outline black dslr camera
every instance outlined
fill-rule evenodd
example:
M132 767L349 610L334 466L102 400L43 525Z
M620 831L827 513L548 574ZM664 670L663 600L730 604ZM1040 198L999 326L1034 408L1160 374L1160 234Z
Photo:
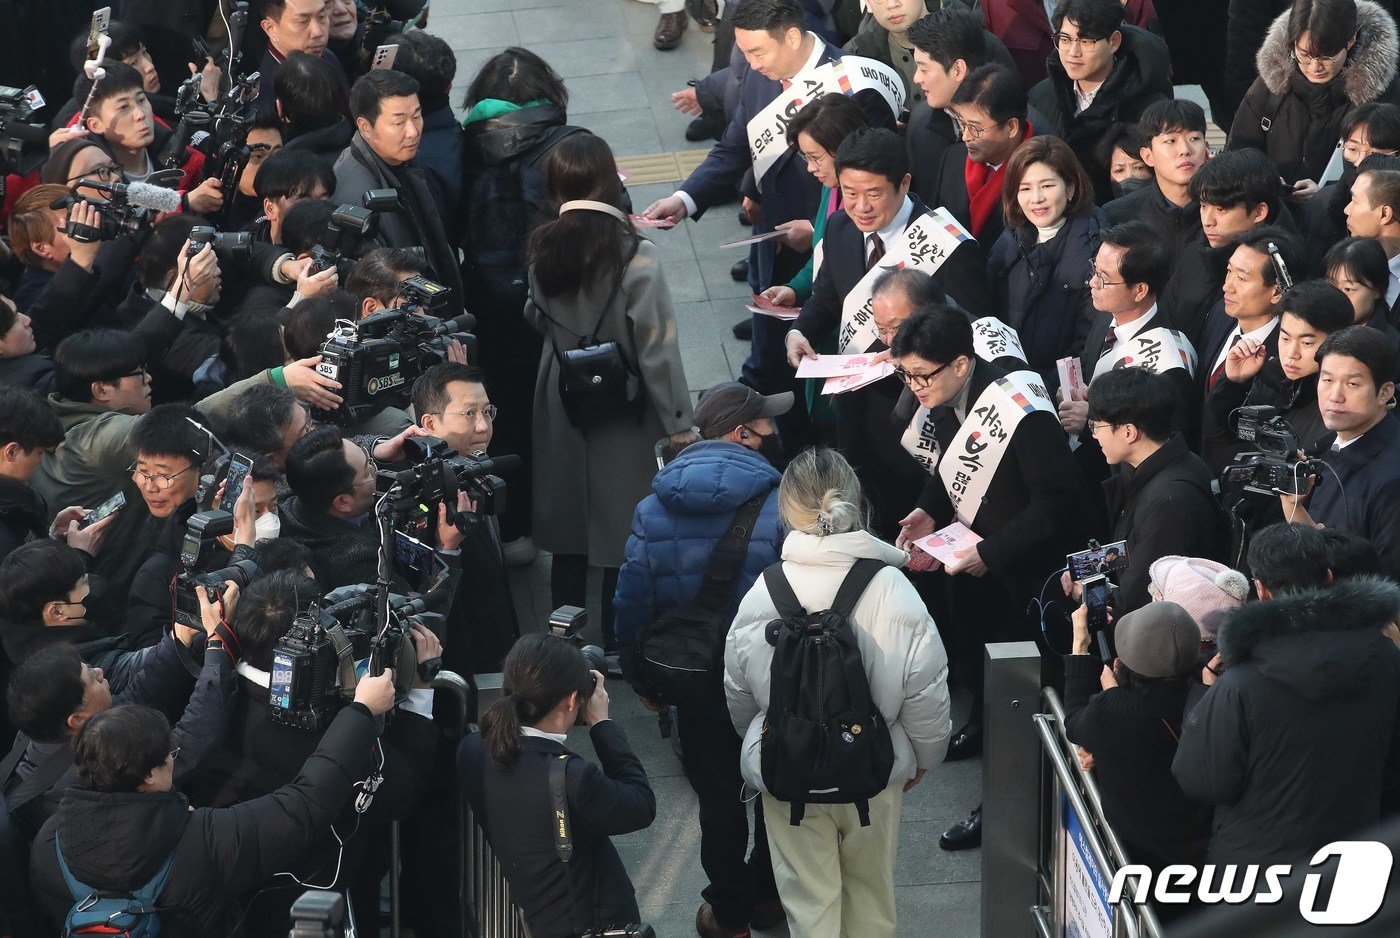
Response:
M1276 407L1261 405L1241 407L1235 412L1234 431L1237 439L1254 443L1258 450L1239 454L1235 462L1225 467L1221 475L1222 487L1242 487L1244 491L1271 496L1280 493L1295 495L1308 492L1308 479L1319 475L1318 461L1302 455L1303 446L1296 433Z
M258 562L251 557L236 554L228 565L218 569L208 569L220 552L216 541L220 536L232 533L234 521L231 513L219 509L193 514L187 523L180 554L181 572L173 579L171 587L174 599L174 622L190 628L202 628L200 608L196 590L203 589L209 602L217 602L222 595L225 581L232 581L242 589L258 574Z
M226 263L231 260L249 258L251 251L251 233L246 231L232 232L220 232L211 226L196 226L191 229L187 257L195 257L207 244L212 246L221 263Z
M607 674L607 665L605 651L597 646L585 643L581 633L587 624L587 611L581 607L567 605L556 608L548 618L549 634L565 639L580 649L590 670L595 670L602 674ZM584 725L584 707L580 706L575 725ZM632 932L619 932L607 931L594 934L632 934Z
M436 545L437 504L446 503L448 520L464 530L466 524L504 510L506 483L494 473L511 471L519 466L519 456L507 455L491 458L482 453L462 455L437 437L419 436L404 439L405 456L414 466L401 471L381 470L376 476L376 491L386 496L386 508L397 530L429 545ZM465 491L475 504L475 511L469 514L459 513L456 509L458 491Z
M413 384L426 369L445 360L447 346L453 339L464 340L473 348L475 340L463 331L475 326L475 318L465 314L449 321L414 312L412 308L392 307L378 310L354 323L341 319L320 348L321 361L316 370L341 383L342 404L334 410L315 409L312 416L318 421L348 426L356 424L389 406L406 407L411 399ZM444 296L448 289L423 278L412 278L409 288L431 298Z
M311 251L312 262L306 273L310 275L335 268L343 285L359 256L361 243L373 234L373 211L367 207L358 207L348 203L339 205L334 211L326 227L328 245L316 244Z
M308 890L295 901L291 909L292 925L288 938L333 938L343 935L346 922L346 901L344 896L334 892L318 890Z

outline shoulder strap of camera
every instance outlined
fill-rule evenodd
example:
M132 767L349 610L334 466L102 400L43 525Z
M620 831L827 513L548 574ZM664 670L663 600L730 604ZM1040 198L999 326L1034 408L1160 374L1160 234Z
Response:
M572 754L565 752L551 758L549 766L549 783L553 814L553 831L555 850L565 869L570 906L574 907L577 901L575 876L572 861L574 854L572 827L568 811L566 777L567 763ZM582 933L586 935L602 933L600 900L597 893L598 885L596 868L594 874L595 889L591 930Z
M325 631L336 651L339 662L340 690L341 696L347 699L353 699L359 677L353 656L353 647L342 626L338 623Z

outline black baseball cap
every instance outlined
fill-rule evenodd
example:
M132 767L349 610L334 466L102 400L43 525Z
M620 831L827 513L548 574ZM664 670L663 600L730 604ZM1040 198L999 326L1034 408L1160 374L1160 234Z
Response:
M794 397L792 392L764 395L739 382L724 382L703 392L694 414L696 427L703 439L714 439L725 435L739 426L759 418L770 418L785 414L793 407Z

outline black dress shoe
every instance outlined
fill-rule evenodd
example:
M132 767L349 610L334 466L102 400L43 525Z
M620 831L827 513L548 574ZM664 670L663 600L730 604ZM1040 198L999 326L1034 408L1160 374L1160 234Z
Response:
M979 756L982 751L982 727L978 724L969 723L957 732L951 741L944 762L958 761Z
M982 807L979 803L969 817L951 827L940 836L939 845L945 851L958 851L982 846Z
M744 341L750 341L752 338L752 317L740 320L732 328L732 332L735 338Z
M707 110L690 122L685 132L685 137L688 141L695 142L711 139L718 140L726 129L723 112Z
M749 260L746 258L735 263L730 270L730 276L735 282L744 283L748 281L749 273Z

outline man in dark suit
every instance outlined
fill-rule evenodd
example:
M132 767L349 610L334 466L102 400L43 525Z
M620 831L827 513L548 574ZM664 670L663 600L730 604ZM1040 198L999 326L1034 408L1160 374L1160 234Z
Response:
M1088 535L1083 509L1089 497L1049 402L1034 373L1020 372L1010 377L1028 378L1014 395L1004 388L1008 372L976 358L972 327L964 315L943 305L916 312L899 330L892 350L902 378L921 404L914 433L931 434L928 448L939 456L916 507L903 521L897 545L908 550L914 541L960 519L982 540L958 553L956 562L944 568L951 578L951 616L944 633L954 663L973 694L973 714L954 739L948 758L965 758L980 751L983 643L1034 639L1036 629L1025 609L1048 577L1063 564L1065 553L1083 547ZM980 810L945 834L940 842L946 850L975 846L981 839ZM951 468L943 465L951 451L956 456ZM961 432L971 419L970 433Z
M804 29L805 14L796 0L747 0L734 16L735 42L751 66L742 79L737 106L722 138L676 193L652 204L646 211L647 216L675 221L702 215L707 208L727 202L739 187L759 231L770 231L783 222L812 219L820 187L793 146L786 146L780 133L756 150L751 141L751 123L790 86L793 79L843 57L841 51ZM752 351L744 366L744 381L766 395L794 389L793 378L783 363L783 323L766 315L753 317ZM749 283L754 292L789 281L806 263L807 254L790 251L776 252L772 241L751 247ZM879 91L868 88L854 93L872 127L894 128L896 111ZM782 423L784 433L803 434L805 414L797 407ZM782 152L771 163L767 154L780 147Z
M960 143L960 133L950 112L954 94L969 74L985 64L998 64L1014 69L1014 62L1000 39L983 29L981 19L969 10L946 7L920 19L908 30L907 37L913 43L914 81L922 91L922 99L911 105L906 131L906 141L913 178L912 191L926 202L937 205L938 172L945 151Z
M987 253L1003 229L1004 221L1001 209L1001 194L1006 164L1013 152L1032 135L1033 129L1027 118L1026 94L1018 75L999 65L985 65L972 72L959 86L954 95L951 107L961 131L961 142L944 150L933 192L932 204L944 207L970 231Z
M1233 346L1245 340L1264 349L1264 360L1278 356L1279 303L1302 262L1302 251L1297 239L1277 226L1263 226L1250 231L1239 240L1227 264L1222 300L1211 311L1205 324L1203 342L1199 348L1198 391L1202 398L1225 376L1226 361ZM1222 426L1212 408L1204 408L1199 453L1212 468L1223 467L1235 454L1239 444L1228 426Z
M1351 198L1345 209L1348 232L1353 236L1374 238L1385 250L1389 263L1391 275L1384 298L1385 309L1392 324L1400 320L1400 172L1392 170L1362 167L1352 187ZM1368 167L1379 158L1371 156L1366 163Z
M1095 312L1080 360L1086 386L1102 373L1126 366L1146 367L1164 376L1176 401L1171 428L1193 440L1202 396L1194 381L1196 362L1189 342L1183 334L1173 331L1158 307L1158 297L1171 272L1169 250L1143 222L1131 222L1104 230L1090 283ZM1109 476L1102 451L1088 426L1088 401L1072 399L1062 388L1059 415L1064 432L1080 440L1074 455L1090 487L1097 487Z

